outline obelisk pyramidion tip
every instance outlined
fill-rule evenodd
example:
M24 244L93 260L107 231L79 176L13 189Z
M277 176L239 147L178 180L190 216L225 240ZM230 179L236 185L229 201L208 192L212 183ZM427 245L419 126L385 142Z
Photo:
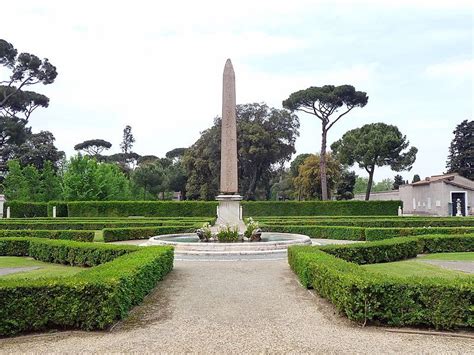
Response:
M226 68L230 68L229 67L233 69L233 66L230 58L229 57L226 61L225 66Z

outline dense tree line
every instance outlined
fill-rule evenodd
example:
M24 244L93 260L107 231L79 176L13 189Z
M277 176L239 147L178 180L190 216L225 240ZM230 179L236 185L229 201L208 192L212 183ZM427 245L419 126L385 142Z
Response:
M221 120L218 116L211 127L203 131L199 139L191 146L174 148L163 157L152 155L140 155L133 150L135 139L130 124L124 128L119 153L109 154L112 144L106 140L95 137L76 144L73 148L79 153L68 160L54 145L55 139L51 132L45 131L34 133L28 123L35 109L49 107L49 97L27 89L53 84L58 74L56 68L48 60L29 53L19 53L11 43L0 39L0 68L5 71L0 77L7 78L0 82L0 175L7 198L34 201L45 201L53 199L80 200L157 199L171 198L173 192L180 192L183 198L191 199L214 200L219 193ZM327 142L330 128L354 109L364 107L368 102L368 95L350 85L323 85L293 92L282 104L284 109L272 108L263 103L237 105L237 123L239 191L247 200L266 199L295 199L299 200L318 199L351 199L357 193L365 193L368 200L371 192L394 190L409 182L400 175L374 183L375 167L388 166L396 172L412 169L418 149L409 146L409 142L396 126L379 122L365 125L347 132L328 149ZM448 172L456 172L473 179L474 122L465 120L456 127L447 162ZM299 154L292 160L300 126L297 111L310 114L321 121L321 148L319 154ZM350 168L356 165L367 171L368 177L358 176ZM420 177L415 173L412 182L420 181Z

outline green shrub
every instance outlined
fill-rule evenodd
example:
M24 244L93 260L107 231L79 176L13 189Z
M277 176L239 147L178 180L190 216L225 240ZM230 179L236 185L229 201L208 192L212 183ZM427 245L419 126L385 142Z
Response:
M237 242L239 239L239 231L237 226L232 226L229 225L225 226L220 226L216 236L218 241L221 242Z
M34 230L66 230L70 229L79 230L99 230L106 228L147 227L165 226L169 225L174 226L192 227L196 225L197 221L184 221L180 220L176 221L172 220L168 221L164 220L158 221L108 221L104 220L90 221L65 221L54 219L55 220L37 221L26 220L25 222L5 220L0 222L0 229L17 230L23 230L27 229Z
M330 245L319 248L320 250L344 260L358 264L368 264L397 261L415 257L424 250L416 239L412 238L395 238L397 239L392 239L368 243L361 243L346 245Z
M56 206L56 216L57 218L62 217L68 217L67 201L49 201L47 204L47 212L48 212L47 216L49 217L53 217L53 207Z
M24 237L45 238L52 239L71 240L85 242L92 242L94 238L94 231L87 231L83 230L79 231L75 230L0 230L0 238L9 237Z
M457 252L474 252L474 234L461 234L459 235L431 235L426 237L422 236L418 238L421 244L422 252L425 253Z
M474 227L458 227L454 228L446 227L430 227L426 228L365 228L365 234L366 240L371 241L380 240L397 237L401 237L418 235L437 234L457 234L474 233Z
M78 242L37 239L35 240L30 240L28 255L38 260L46 262L76 266L96 266L114 259L119 256L137 250L134 248L112 245L108 245L97 243L88 243Z
M383 228L392 227L396 228L417 227L470 227L474 226L474 218L450 218L446 219L434 217L435 218L424 218L410 219L406 217L388 218L375 218L367 219L353 216L353 217L341 219L339 218L325 218L325 219L310 217L312 218L305 218L291 219L291 218L272 220L273 219L264 219L263 222L267 224L276 225L308 225L331 226L352 226L372 228Z
M355 216L369 215L373 216L380 215L397 215L398 211L398 207L403 205L401 201L362 201L353 200L349 201L243 201L242 206L244 216L250 217L267 216L312 216L325 215L348 216L357 215Z
M0 256L27 256L30 243L30 238L10 238L6 239L4 238L0 238Z
M272 232L293 233L306 235L312 238L329 239L354 240L356 241L361 240L365 240L365 228L355 227L345 227L319 226L311 225L307 226L303 225L268 225L261 223L261 229L266 232Z
M189 226L166 226L150 228L150 227L119 228L109 228L103 229L103 233L104 241L107 242L140 239L147 239L153 236L168 234L193 232L201 226L196 225L191 227Z
M155 216L166 217L172 217L176 216L187 217L195 216L200 217L215 217L216 213L217 202L211 201L77 201L75 202L68 202L68 211L69 217L108 217L131 216L142 216L151 217Z
M48 240L7 238L0 240L0 250L15 251L19 244L28 246L28 255L45 259L71 262L77 265L101 264L95 267L89 268L73 276L58 278L47 278L31 280L0 280L0 335L11 335L26 331L35 331L53 328L103 329L126 316L131 307L139 303L173 267L173 247L152 247L144 248L80 243ZM74 257L66 255L74 253Z
M10 208L10 218L22 218L43 217L47 217L47 203L39 202L33 202L11 201L7 201L4 205L3 215L6 216L6 211L9 206Z
M472 251L474 235L459 235L457 236L425 236L413 238L401 238L375 242L340 246L308 247L293 246L288 249L288 260L291 268L298 276L304 286L313 288L322 296L328 299L344 314L350 319L364 323L369 322L378 322L398 326L433 326L439 329L449 329L459 327L474 327L474 315L472 306L474 302L474 279L466 278L449 280L440 278L425 278L421 277L401 278L369 272L354 263L364 264L372 262L380 262L393 261L411 257L422 251Z

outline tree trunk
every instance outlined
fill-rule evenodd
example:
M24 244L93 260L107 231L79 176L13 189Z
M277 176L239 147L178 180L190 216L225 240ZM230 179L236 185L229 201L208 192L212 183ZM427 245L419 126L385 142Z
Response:
M321 192L322 200L328 200L327 177L326 157L327 139L327 133L326 126L323 122L322 129L322 137L320 157L320 164L321 186Z
M370 194L373 182L373 177L375 166L374 166L369 169L371 170L368 170L369 174L368 186L367 187L365 200L368 201L370 197Z
M249 200L255 200L255 193L258 176L257 170L256 169L252 172L252 176L247 190L246 199Z

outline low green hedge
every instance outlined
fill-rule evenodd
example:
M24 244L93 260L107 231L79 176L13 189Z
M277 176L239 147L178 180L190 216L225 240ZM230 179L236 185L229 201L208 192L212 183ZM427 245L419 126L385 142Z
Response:
M385 219L378 218L370 219L354 218L339 219L325 218L327 219L306 218L294 219L262 220L263 223L270 225L308 225L331 226L353 226L371 228L381 228L432 227L474 227L474 218L424 218L410 219L406 217L402 217Z
M4 229L11 230L23 230L27 229L34 230L65 230L69 229L78 230L100 230L106 228L147 227L153 227L170 225L175 226L185 226L192 227L196 225L200 225L211 220L204 219L201 221L178 221L172 220L168 221L164 220L160 221L109 221L59 221L55 220L51 221L35 221L21 222L17 221L13 222L0 222L0 230Z
M166 217L178 216L185 217L216 217L216 212L217 202L211 201L78 201L76 202L68 202L68 211L69 217L98 217L141 216L151 217L155 216Z
M132 307L140 302L173 267L173 247L155 247L141 248L130 246L119 246L35 239L19 238L0 238L0 254L5 255L28 255L41 260L65 263L76 265L97 265L69 277L36 279L32 280L0 280L0 335L13 335L20 332L50 329L67 329L71 328L89 330L106 328L118 320L124 318ZM17 253L21 248L22 254Z
M439 234L461 234L474 233L474 227L430 227L426 228L365 228L365 239L369 241L381 240L386 239L397 237L401 237L418 235Z
M45 238L52 239L71 240L85 242L92 242L94 239L94 231L80 230L0 230L0 238L9 237L26 237Z
M56 206L56 218L61 217L68 217L68 213L67 202L65 201L49 201L47 204L47 216L49 217L53 217L53 207Z
M7 214L6 212L8 207L10 207L10 218L23 218L44 217L48 217L47 208L47 203L39 202L32 202L12 201L8 201L4 203L4 209L3 214L5 218Z
M35 203L10 201L12 217L29 217L52 216L52 207L57 205L57 217L100 217L141 216L160 216L164 217L183 216L216 217L217 201L69 201L52 201L48 203ZM242 204L244 216L360 216L397 216L398 207L402 205L402 201L353 201L243 201Z
M398 207L403 205L401 201L364 201L353 200L349 201L245 201L242 203L243 213L245 217L271 216L316 216L320 215L329 216L358 216L369 215L373 216L380 215L392 215L396 216L398 213Z
M430 253L453 252L474 252L474 234L463 234L461 235L436 235L422 236L417 238L420 244L421 252L424 253Z
M310 238L331 239L349 240L360 241L366 240L370 241L381 240L397 237L401 237L431 234L459 234L474 233L474 227L439 227L417 228L372 228L345 226L330 226L308 225L289 225L261 223L260 225L263 231L268 232L275 232L303 234L312 237Z
M418 239L410 238L397 238L385 241L381 241L369 243L361 243L346 245L330 245L319 248L321 250L336 257L358 264L371 264L376 263L391 262L415 257L423 251L422 245L420 244Z
M167 234L182 233L194 232L200 226L198 225L196 226L166 226L150 228L148 227L126 228L109 228L103 229L103 237L105 242L121 241L125 240L144 239L154 236Z
M352 240L358 241L359 240L365 240L365 228L355 227L332 226L298 225L271 225L261 224L261 229L266 232L270 232L293 233L306 235L312 238L329 239Z
M474 236L457 235L459 236L425 236L417 238L405 238L345 246L317 247L294 246L289 248L288 257L289 264L304 286L313 288L322 296L328 299L344 314L350 319L364 323L369 322L382 323L397 326L433 326L438 329L449 329L459 327L474 327L474 278L466 278L450 280L439 278L425 278L421 277L403 278L373 273L359 266L355 262L363 264L375 261L379 262L399 260L421 251L445 250L454 251L472 251Z
M30 243L28 255L37 260L51 263L64 264L74 266L96 266L110 261L122 255L135 250L129 246L124 247L113 245L113 248L107 245L99 243L84 243L69 241L41 240L41 242L34 241Z

